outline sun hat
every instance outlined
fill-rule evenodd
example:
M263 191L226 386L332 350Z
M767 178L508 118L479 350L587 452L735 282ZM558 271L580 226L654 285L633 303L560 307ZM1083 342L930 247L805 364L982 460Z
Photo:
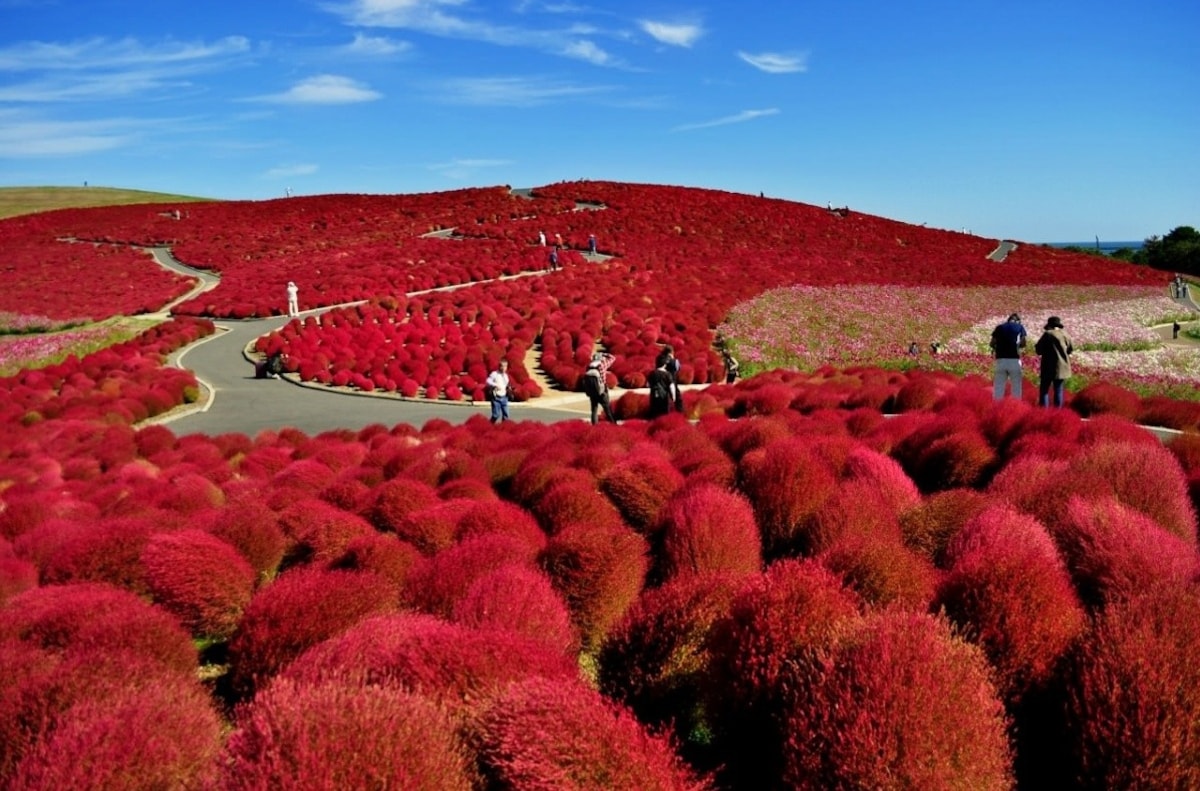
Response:
M1064 326L1061 319L1057 316L1052 316L1048 318L1045 329L1063 328Z

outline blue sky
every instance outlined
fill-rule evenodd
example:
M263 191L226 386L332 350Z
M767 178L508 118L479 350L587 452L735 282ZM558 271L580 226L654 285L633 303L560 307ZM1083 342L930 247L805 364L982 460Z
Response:
M193 0L0 0L0 186L97 184L232 199L343 192L406 193L502 184L521 187L584 178L708 187L842 206L914 223L1031 241L1138 240L1183 225L1200 226L1200 48L1195 45L1200 9L1196 0L827 1L553 0Z

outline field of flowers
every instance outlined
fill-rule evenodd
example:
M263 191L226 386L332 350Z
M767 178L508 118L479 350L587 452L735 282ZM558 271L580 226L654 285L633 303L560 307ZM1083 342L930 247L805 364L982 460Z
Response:
M645 393L628 391L615 405L621 424L441 421L305 434L289 427L256 435L182 436L145 421L197 398L196 378L164 364L167 354L215 330L211 320L179 316L120 344L0 379L0 788L22 789L305 788L748 790L854 788L1200 788L1200 549L1200 403L1143 395L1104 380L1083 386L1062 410L991 398L977 346L990 314L1054 312L1082 326L1092 303L1127 310L1129 325L1098 343L1121 348L1140 345L1137 322L1159 320L1151 276L1064 257L1065 283L991 283L978 294L933 310L937 289L972 292L960 272L901 270L906 283L861 282L912 245L936 263L985 244L891 224L765 202L758 218L748 197L702 199L685 190L602 184L547 187L568 239L603 221L619 259L435 295L376 294L365 304L292 323L263 343L290 343L316 378L411 372L437 359L453 376L538 339L564 382L596 341L639 361L663 338L678 344L697 382L720 377L709 364L713 333L771 285L758 319L736 338L749 359L754 327L787 318L783 290L811 276L826 310L801 288L796 304L828 335L883 337L872 323L826 320L833 307L866 317L868 300L886 300L906 334L925 301L922 341L938 330L978 367L964 376L920 365L899 369L838 357L687 392L684 411L647 421ZM848 247L859 277L838 289L833 265L788 271L767 249L802 232L830 257L856 226L884 245ZM533 227L520 213L476 213L504 196L474 194L447 218L476 217L472 232L496 241ZM377 231L369 201L346 200L349 222L333 199L312 204L367 236ZM198 206L180 221L144 218L105 234L140 241L204 215ZM717 219L744 211L721 264L703 265ZM241 311L279 296L265 285L222 305ZM254 223L230 224L229 268ZM101 232L106 218L67 213L71 226ZM611 208L587 213L562 208L590 195ZM205 207L217 217L250 216L252 207ZM642 217L632 207L647 196L659 198L658 211ZM798 353L781 329L764 347ZM1180 429L1163 442L1137 423ZM685 239L682 266L663 239ZM259 239L275 213L306 208L268 205ZM459 254L478 239L437 241Z
M1200 380L1200 349L1167 349L1151 327L1200 320L1200 316L1170 299L1164 287L1052 286L948 288L814 287L797 286L773 290L735 307L718 329L750 372L775 368L813 369L822 365L877 365L902 368L917 366L946 371L986 373L991 366L988 343L992 329L1011 312L1021 313L1030 336L1030 351L1048 315L1062 317L1075 346L1074 362L1078 369L1070 385L1075 391L1094 381L1107 381L1146 394L1169 392L1200 399L1194 384ZM911 342L917 342L920 353L915 357L907 353ZM931 343L941 344L939 356L930 355Z

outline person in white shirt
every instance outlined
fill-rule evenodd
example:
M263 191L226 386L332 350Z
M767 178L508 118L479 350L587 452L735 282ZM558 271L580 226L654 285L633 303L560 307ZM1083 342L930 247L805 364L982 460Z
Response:
M507 360L501 360L497 369L491 372L486 379L485 386L491 390L491 414L490 421L495 424L498 420L509 421L508 404L510 381L508 373L508 364Z
M298 288L293 281L289 281L287 285L288 305L288 317L295 317L299 315L298 304Z

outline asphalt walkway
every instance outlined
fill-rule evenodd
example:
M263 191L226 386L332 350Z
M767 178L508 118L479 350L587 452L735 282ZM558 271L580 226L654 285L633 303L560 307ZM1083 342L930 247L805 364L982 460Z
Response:
M245 351L258 338L278 329L291 320L286 316L263 319L215 322L217 333L171 355L168 364L193 371L203 388L199 402L177 409L150 422L169 424L175 434L204 434L241 433L253 436L262 431L293 427L311 435L334 429L357 429L374 424L392 425L401 422L420 426L435 418L459 425L476 415L490 416L490 404L406 399L390 394L365 393L351 388L336 388L301 383L294 374L275 380L261 380L254 377L254 362ZM510 403L511 419L543 422L588 419L589 403L585 394L548 392L534 404ZM164 308L164 319L172 307L216 286L220 279L208 271L193 269L175 259L167 248L155 248L150 251L158 265L201 281L188 293ZM301 316L320 314L332 307L302 312ZM614 400L623 391L613 390Z

